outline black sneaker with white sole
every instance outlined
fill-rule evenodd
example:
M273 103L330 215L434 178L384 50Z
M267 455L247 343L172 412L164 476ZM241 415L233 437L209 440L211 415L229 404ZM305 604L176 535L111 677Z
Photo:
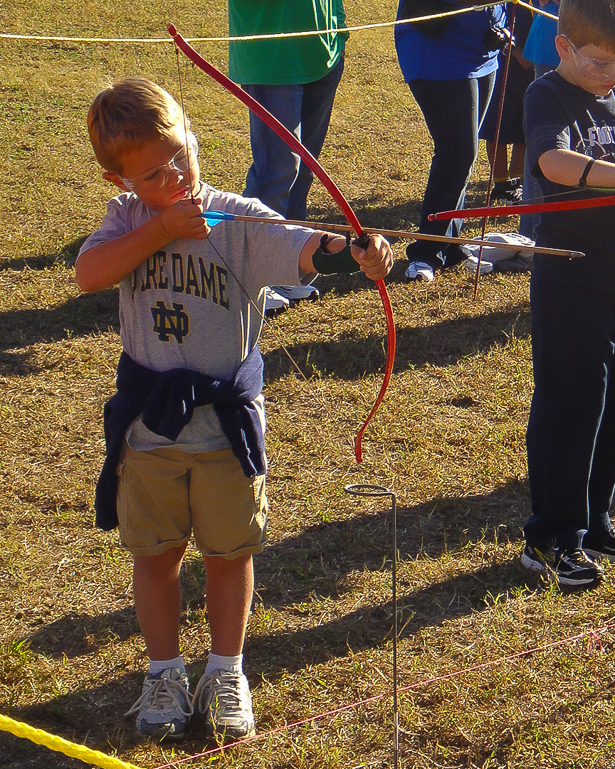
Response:
M536 548L526 545L521 558L521 562L524 567L542 574L548 579L562 586L570 588L586 588L596 585L603 579L604 571L600 565L590 558L584 549L576 548Z
M596 538L586 535L583 541L583 550L593 559L598 561L602 559L606 559L615 564L615 536L608 533L602 537Z

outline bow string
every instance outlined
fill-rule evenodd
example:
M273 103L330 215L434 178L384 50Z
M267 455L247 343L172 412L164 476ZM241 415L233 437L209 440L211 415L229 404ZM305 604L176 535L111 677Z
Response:
M238 85L200 55L181 35L173 24L168 24L168 30L176 45L194 65L203 71L243 103L283 140L305 163L322 183L343 212L345 218L358 237L367 236L354 211L340 189L314 156L307 149L280 121ZM395 358L396 336L394 319L389 295L383 280L379 279L376 283L385 312L387 332L387 354L384 378L375 402L354 441L355 456L358 463L362 463L362 441L364 432L381 404L391 377ZM359 244L364 246L364 240Z

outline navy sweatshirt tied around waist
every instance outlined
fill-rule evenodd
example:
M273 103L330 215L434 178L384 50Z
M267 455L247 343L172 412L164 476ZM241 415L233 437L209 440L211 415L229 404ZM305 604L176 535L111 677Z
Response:
M147 429L172 441L176 441L184 427L190 422L195 407L211 404L220 421L221 427L247 478L263 474L266 470L264 438L260 417L253 401L263 390L263 362L259 347L255 346L239 367L231 380L218 379L184 368L158 372L136 363L125 351L121 354L117 371L117 392L104 406L104 423L106 456L97 485L95 499L96 525L103 530L110 530L118 526L117 507L118 476L116 472L125 435L132 422L140 415Z

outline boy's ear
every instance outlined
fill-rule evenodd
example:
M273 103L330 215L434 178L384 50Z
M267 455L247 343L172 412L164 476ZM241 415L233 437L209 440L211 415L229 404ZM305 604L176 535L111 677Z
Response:
M561 59L566 60L571 59L573 54L570 42L564 35L557 34L555 38L555 44L557 52Z
M126 185L121 177L117 174L105 171L102 177L124 191L129 192L130 190Z

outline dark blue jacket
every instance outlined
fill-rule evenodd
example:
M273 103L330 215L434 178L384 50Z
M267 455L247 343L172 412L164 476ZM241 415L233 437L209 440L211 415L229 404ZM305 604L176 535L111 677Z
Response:
M144 425L151 431L175 442L183 428L190 422L195 407L212 403L223 431L246 476L251 477L266 473L264 438L260 417L253 401L263 390L263 359L256 345L239 367L232 380L221 380L184 368L157 372L135 362L126 352L122 352L117 369L117 392L104 406L104 426L107 455L97 484L95 501L96 525L103 530L110 530L118 526L117 509L118 476L116 471L126 432L131 423L141 414Z

